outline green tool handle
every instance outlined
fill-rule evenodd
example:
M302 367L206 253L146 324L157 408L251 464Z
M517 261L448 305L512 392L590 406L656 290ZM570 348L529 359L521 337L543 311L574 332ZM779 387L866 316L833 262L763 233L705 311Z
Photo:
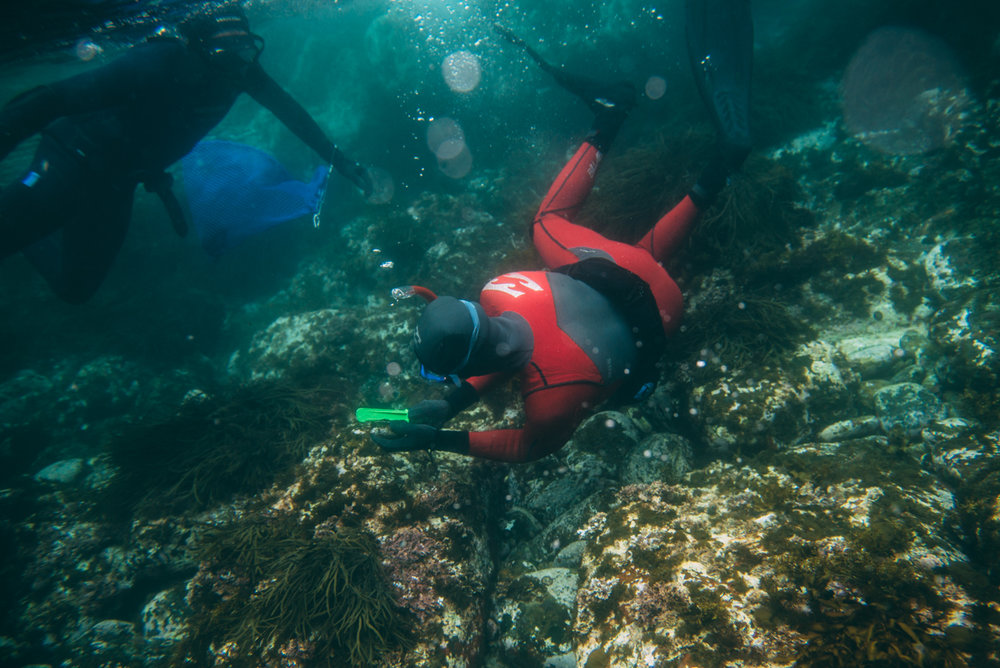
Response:
M381 420L396 420L409 421L408 409L386 409L361 407L357 409L355 414L356 418L359 422L365 422Z

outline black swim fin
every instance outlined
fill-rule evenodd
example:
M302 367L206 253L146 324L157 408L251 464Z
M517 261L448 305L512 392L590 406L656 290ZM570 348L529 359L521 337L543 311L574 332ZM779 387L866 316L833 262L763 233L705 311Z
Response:
M693 73L699 91L711 115L720 137L721 150L731 154L732 168L737 168L749 152L751 145L751 137L749 119L750 89L753 60L753 26L749 0L687 0L685 7L687 47Z
M635 105L636 95L635 87L630 82L618 82L610 84L593 79L569 73L563 67L553 65L547 62L521 38L506 28L495 22L494 27L495 31L516 46L521 48L539 65L542 70L551 75L560 86L582 99L595 114L611 111L626 115Z

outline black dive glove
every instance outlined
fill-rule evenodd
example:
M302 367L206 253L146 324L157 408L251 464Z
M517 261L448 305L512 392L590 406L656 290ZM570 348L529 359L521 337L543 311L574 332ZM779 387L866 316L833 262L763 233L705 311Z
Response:
M455 388L442 399L422 400L409 408L408 416L410 423L419 423L439 427L463 410L477 401L479 397L477 392L471 384L463 380L459 387Z
M346 157L338 148L334 150L332 165L339 173L350 181L361 190L366 198L371 197L374 192L374 185L371 177L366 168Z
M439 427L445 422L453 416L451 407L448 401L441 399L423 400L411 407L408 411L409 423L415 424L429 425L435 427Z
M417 424L410 422L395 421L390 423L390 428L394 435L371 434L373 441L386 450L392 452L400 452L418 450L440 450L463 454L469 454L469 433L465 431L444 430L425 424Z
M444 450L468 455L469 445L468 431L441 430L441 425L478 400L478 394L473 386L464 380L460 386L456 388L443 399L422 400L408 409L408 422L397 421L391 422L389 426L393 435L372 433L372 439L387 451L398 452L424 449L431 450Z
M428 449L434 444L439 429L430 425L408 422L396 421L389 424L393 435L381 435L373 433L372 438L379 446L391 452L398 452Z
M408 422L396 421L389 424L394 435L372 434L372 439L384 449L395 452L423 449L429 449L434 445L442 424L453 416L452 408L448 401L442 399L422 400L408 409Z

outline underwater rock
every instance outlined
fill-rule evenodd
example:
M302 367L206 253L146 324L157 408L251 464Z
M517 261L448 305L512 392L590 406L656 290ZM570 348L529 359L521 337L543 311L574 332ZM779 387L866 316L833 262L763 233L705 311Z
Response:
M949 305L936 312L931 327L931 338L942 350L944 354L938 367L935 371L943 380L959 388L967 388L986 394L992 394L991 390L996 387L1000 374L1000 340L997 333L996 324L1000 318L1000 304L993 295L985 295L979 292L975 299L961 306Z
M454 195L424 192L406 210L376 211L357 217L342 228L343 242L346 254L341 267L350 278L351 288L374 298L388 299L392 288L409 284L418 276L421 284L440 294L474 296L482 286L497 274L500 266L509 266L511 256L528 247L523 228L494 217L482 203L491 193L469 193ZM526 253L523 261L531 264L516 266L520 270L541 264L534 255Z
M916 434L933 420L944 418L946 414L946 409L935 395L921 385L914 383L899 383L878 389L874 396L877 415L887 433L899 428L906 434Z
M631 484L650 483L655 481L678 482L693 468L693 448L689 440L677 434L663 433L653 433L648 436L629 452L623 466L621 477L622 484Z
M62 460L49 465L34 475L35 479L40 481L67 484L78 478L83 471L84 467L83 459L75 458L74 459Z
M264 496L268 507L297 518L308 527L327 536L344 526L361 528L376 538L383 571L403 616L401 622L412 641L385 657L386 666L472 665L480 655L487 605L482 595L494 574L485 514L498 490L483 464L445 453L436 453L432 459L424 453L387 454L370 441L367 428L344 428L330 442L317 445L303 463L301 473L290 487L273 490ZM199 586L211 589L224 574L207 574Z
M20 633L39 637L49 634L53 639L52 652L70 652L85 664L97 656L103 664L137 665L157 654L130 620L139 620L144 603L167 582L180 582L195 569L186 551L187 532L171 522L158 522L147 525L137 524L128 532L113 531L111 526L74 516L81 510L74 502L57 507L43 523L41 516L36 516L31 548L23 548L19 557L27 560L21 577L31 582L31 594L18 609L17 628ZM90 515L100 515L88 507Z
M343 349L354 332L349 314L332 309L280 317L263 331L255 335L245 355L234 357L230 363L230 371L234 373L237 364L247 369L251 380L268 379L315 373L318 368L335 366L337 355L343 354Z
M996 558L1000 545L1000 431L995 430L987 433L979 432L966 433L934 445L932 467L955 488L956 509L949 523L959 537L979 577L985 577L993 587L1000 581L1000 563Z
M981 274L970 260L980 250L975 238L959 237L937 243L923 258L923 265L934 290L940 298L947 301L958 300L964 301L976 291L980 284Z
M950 441L971 434L980 427L976 422L961 417L951 417L933 421L921 431L921 438L923 442L931 446Z
M133 624L122 620L108 619L96 623L86 632L81 640L86 643L80 648L84 650L80 659L96 659L102 663L136 665L141 662L141 654L137 651L139 646L136 640L136 631Z
M593 512L600 495L617 486L622 463L638 446L641 435L638 425L625 414L617 411L603 411L591 416L580 425L571 440L557 453L536 462L512 468L507 475L507 503L500 520L502 543L514 550L509 558L539 567L550 564L562 546L576 540L576 531L589 514Z
M234 352L229 361L228 370L232 378L248 382L266 380L308 381L317 379L351 379L368 401L374 401L381 405L399 399L400 395L417 387L415 375L398 373L399 363L410 356L408 349L415 313L407 309L375 306L371 308L328 309L280 317L264 330L256 334L247 348ZM397 372L394 376L387 371L389 363L397 360Z
M823 429L818 433L817 438L823 442L836 442L873 435L882 432L882 424L876 416L865 416L849 419L836 422Z
M905 353L900 342L906 331L901 330L854 337L847 337L837 342L837 347L849 365L859 373L864 380L883 377L897 368Z
M147 639L158 638L170 641L178 641L183 637L186 631L186 621L190 611L183 592L177 589L169 589L156 593L141 610L142 632Z
M130 412L135 409L141 397L141 385L138 379L144 374L140 366L136 363L116 355L104 355L84 363L70 380L65 395L63 410L76 412L85 420L97 420Z
M490 658L502 665L557 665L573 652L572 628L578 580L575 569L553 567L526 573L517 578L507 579L501 577L495 596L496 602L491 621L496 630L496 637L491 640L495 655Z
M28 422L44 408L46 404L53 399L50 395L54 387L53 382L45 376L33 370L25 369L18 372L10 379L0 385L0 425L7 427L24 424Z
M700 423L705 441L714 450L726 452L737 450L751 452L773 446L776 442L789 443L804 431L805 410L802 395L797 387L782 377L758 379L722 379L694 388L691 398L692 416Z
M792 443L811 431L814 423L824 424L837 419L853 409L858 378L843 361L836 347L823 341L811 341L801 345L777 367L763 366L743 369L740 373L714 378L692 390L690 415L701 428L705 442L713 449L724 452L738 450L744 454Z
M575 632L578 665L669 665L687 655L694 664L774 665L840 655L847 665L861 665L871 656L890 656L892 652L939 662L976 651L975 634L988 646L997 647L1000 635L974 619L977 600L962 578L967 562L944 525L955 504L950 493L910 457L895 458L876 440L853 440L850 445L805 445L778 452L751 465L735 466L719 463L690 474L685 485L646 484L623 487L606 510L593 516L580 535L588 540L577 602ZM869 630L867 636L844 632L856 625Z
M580 565L586 546L586 541L580 540L576 540L563 547L557 554L554 561L554 565L558 567L569 568L576 568Z
M934 470L951 483L960 486L966 481L970 482L986 476L995 468L1000 469L1000 431L995 431L982 435L975 433L965 433L934 443L932 459Z

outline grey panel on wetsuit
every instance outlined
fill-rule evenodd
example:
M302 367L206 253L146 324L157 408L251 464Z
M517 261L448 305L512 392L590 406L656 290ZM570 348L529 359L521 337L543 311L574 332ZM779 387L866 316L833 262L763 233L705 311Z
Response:
M637 359L637 353L630 328L623 317L604 296L586 284L561 273L549 272L548 278L552 291L558 326L590 357L600 372L604 381L608 383L624 378L628 369L633 369Z
M569 249L578 260L583 260L593 258L600 258L615 262L612 256L604 250L587 247L574 247Z

